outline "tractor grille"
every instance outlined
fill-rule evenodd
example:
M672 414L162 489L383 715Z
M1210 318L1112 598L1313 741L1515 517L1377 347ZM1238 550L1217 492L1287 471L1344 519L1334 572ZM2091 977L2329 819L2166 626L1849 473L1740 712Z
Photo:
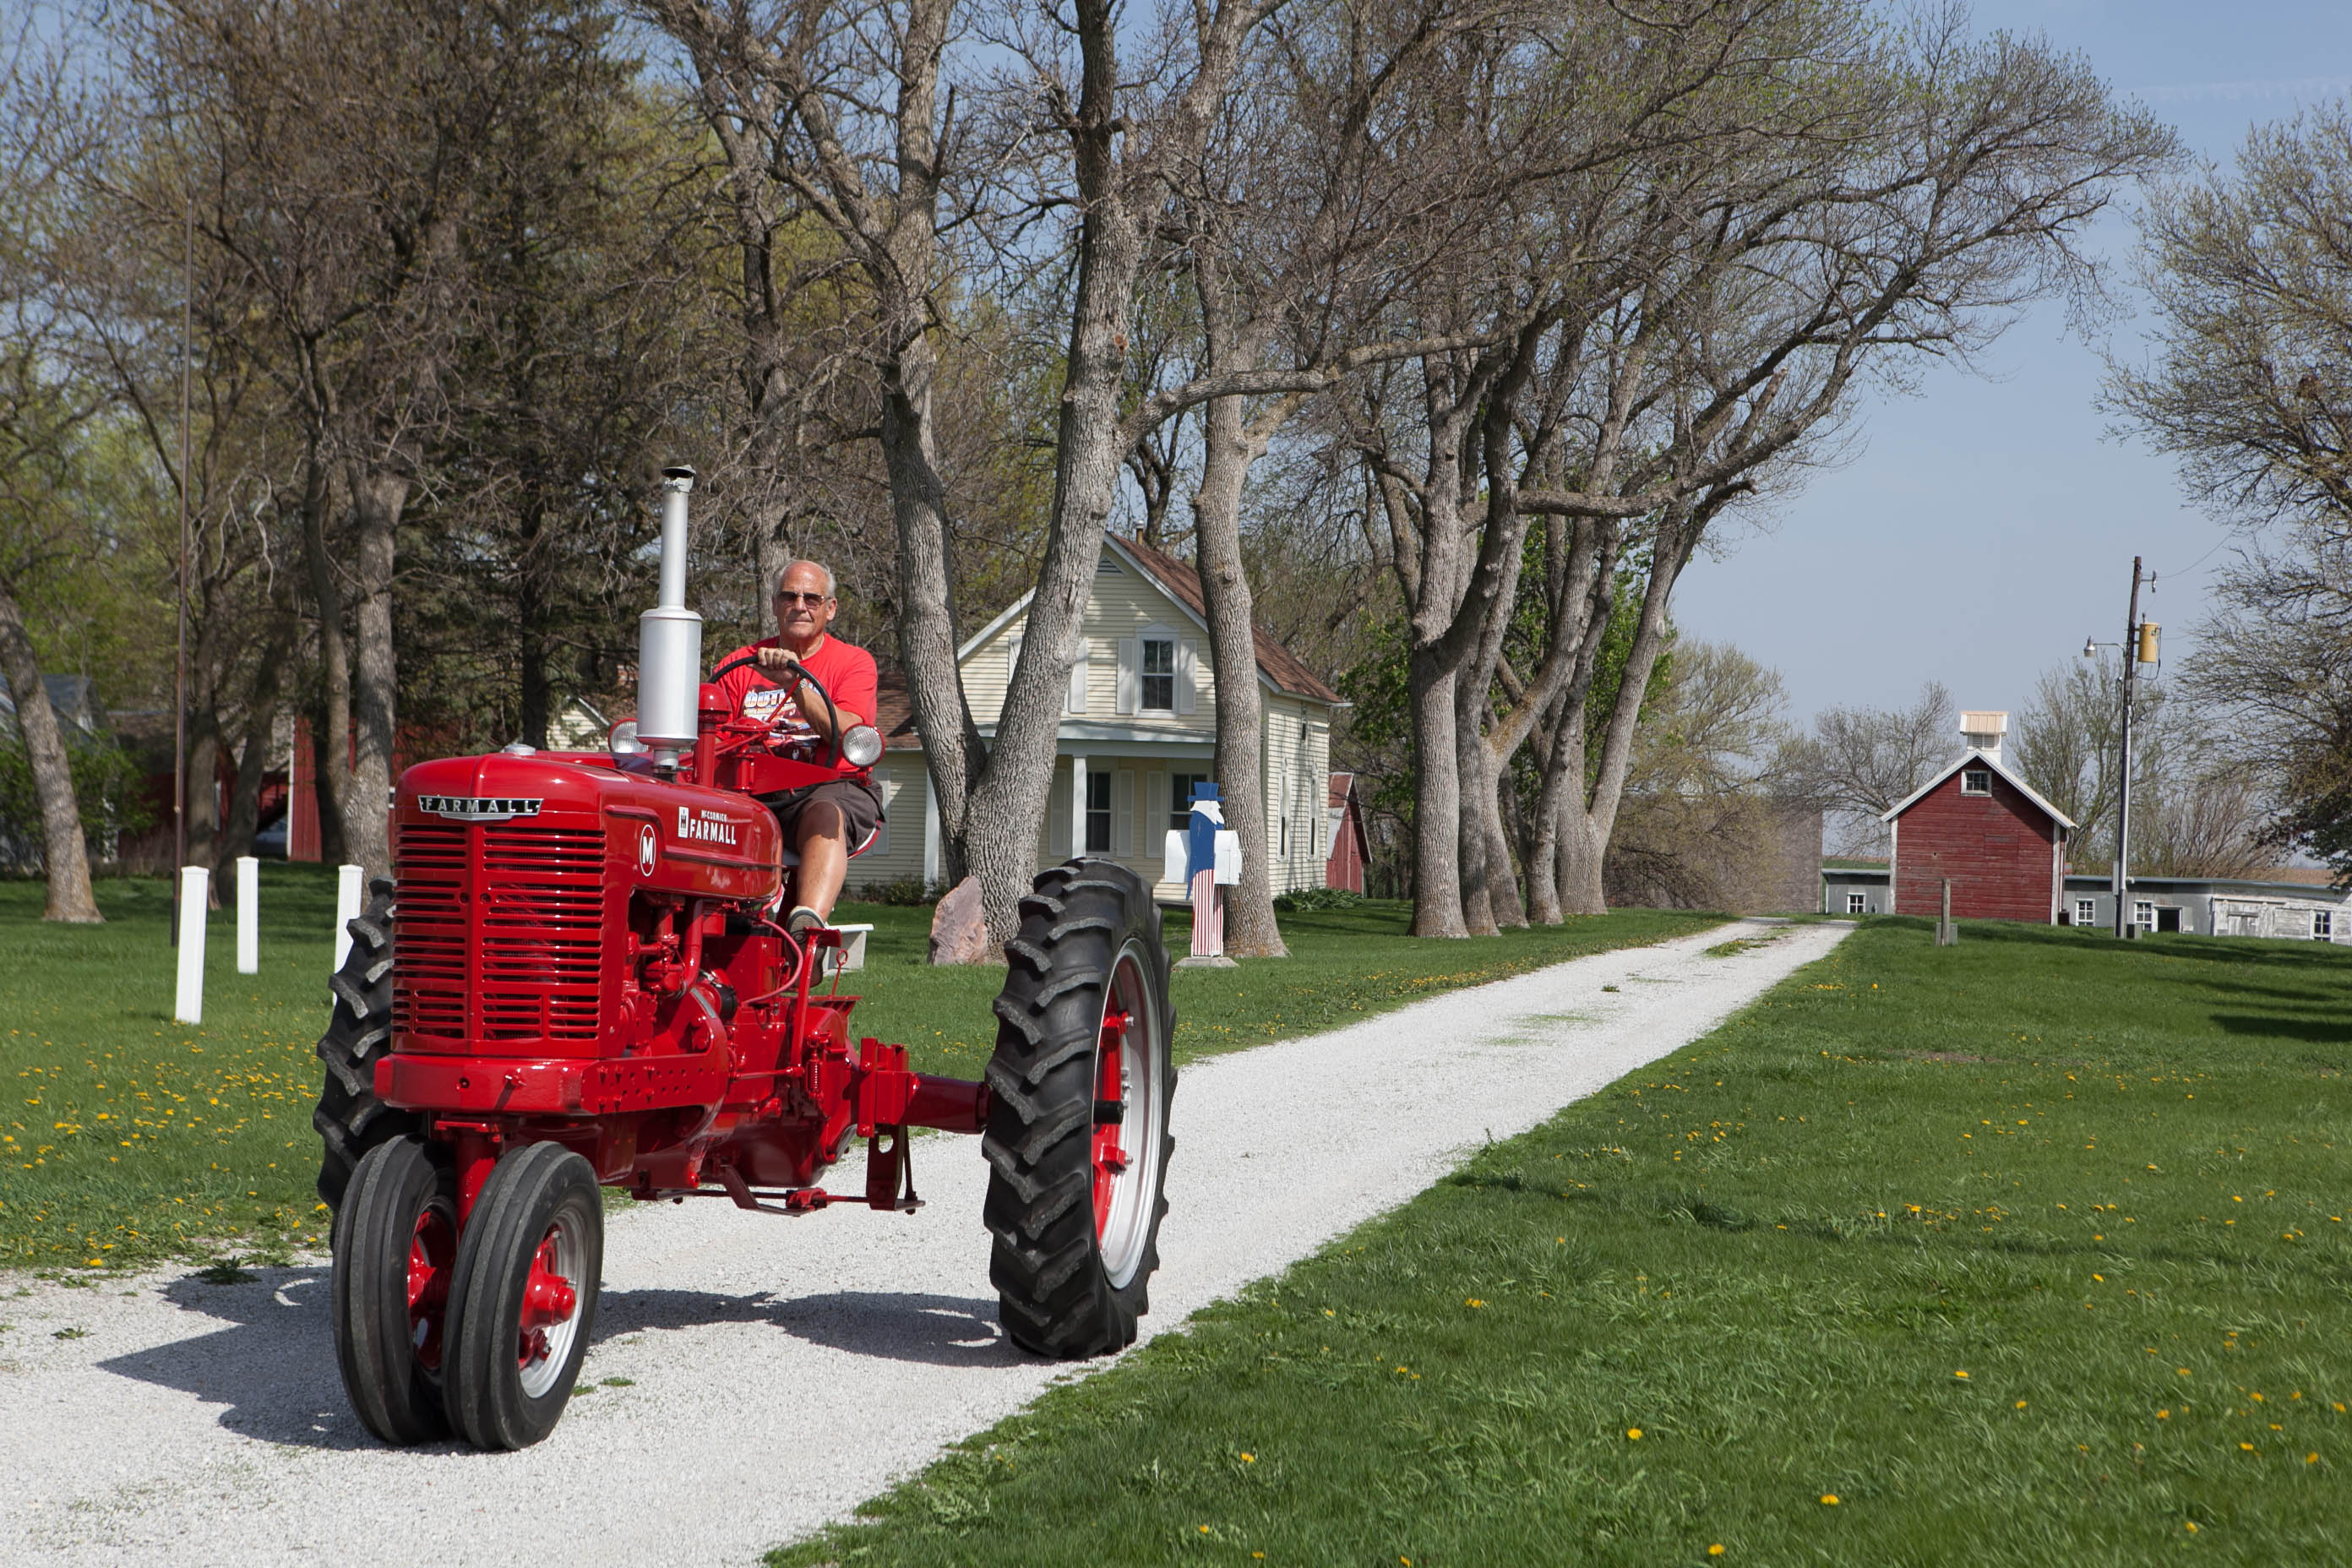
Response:
M472 825L410 822L401 825L394 1026L400 1032L467 1042L595 1041L599 1027L601 930L604 881L604 836L600 830L520 823Z

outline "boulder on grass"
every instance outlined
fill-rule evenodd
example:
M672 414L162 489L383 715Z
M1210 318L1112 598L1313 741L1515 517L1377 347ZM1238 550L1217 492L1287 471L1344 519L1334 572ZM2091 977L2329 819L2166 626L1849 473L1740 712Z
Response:
M988 941L981 886L976 877L968 877L940 900L936 907L926 961L932 964L968 964L992 962L998 956Z

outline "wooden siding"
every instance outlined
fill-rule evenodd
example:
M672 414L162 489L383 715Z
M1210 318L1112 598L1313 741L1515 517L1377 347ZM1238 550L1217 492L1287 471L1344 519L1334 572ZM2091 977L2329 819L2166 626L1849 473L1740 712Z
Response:
M1065 719L1167 732L1172 740L1214 737L1214 677L1204 634L1189 615L1142 576L1121 563L1118 575L1098 574L1081 624L1087 646L1084 681L1085 705L1082 712L1065 710ZM1118 644L1152 626L1163 627L1180 643L1180 657L1188 646L1196 695L1190 712L1118 712ZM1025 614L994 631L967 656L961 667L966 690L976 721L985 728L996 724L1010 681L1015 647L1025 628Z
M2055 822L1997 772L1990 773L1989 795L1964 795L1962 784L1969 770L1962 768L1908 807L1895 822L1894 865L1895 913L1933 917L1939 913L1942 879L1950 879L1954 918L1997 919L2048 923L2053 921L2063 847Z
M1139 873L1165 900L1182 898L1181 885L1162 881L1165 836L1172 811L1172 774L1211 774L1215 731L1215 682L1206 635L1188 610L1149 577L1106 552L1118 570L1097 574L1082 623L1087 654L1071 683L1038 851L1039 866L1060 863L1084 843L1073 830L1073 756L1084 756L1088 773L1112 775L1112 857ZM1327 805L1331 711L1325 704L1262 684L1261 786L1268 815L1271 885L1276 893L1321 886L1331 845ZM925 808L930 785L919 751L890 752L877 768L889 805L889 837L854 863L849 882L856 887L923 876ZM1180 670L1189 663L1194 689L1191 702L1180 696L1174 711L1120 711L1121 647L1155 626L1178 640ZM1018 614L981 638L962 660L961 670L975 720L985 728L998 721L1026 616ZM1076 726L1120 738L1082 738Z
M1262 740L1262 796L1265 805L1271 885L1277 893L1322 886L1328 847L1328 792L1329 727L1328 710L1286 694L1266 692L1265 698Z

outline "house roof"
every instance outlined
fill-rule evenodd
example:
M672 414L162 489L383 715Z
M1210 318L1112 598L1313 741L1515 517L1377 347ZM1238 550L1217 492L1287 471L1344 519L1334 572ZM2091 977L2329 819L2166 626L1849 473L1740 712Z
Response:
M1912 794L1883 814L1880 820L1891 822L1965 766L1980 764L1998 773L2054 821L2070 831L2076 827L2076 824L1992 755L1971 749L1945 767Z
M1348 805L1353 791L1353 773L1335 771L1328 774L1328 808L1338 808Z
M2241 878L2130 875L2132 888L2182 896L2206 889L2214 892L2268 892L2307 899L2343 898L2319 871L2315 881L2305 878L2316 868L2290 868L2274 869L2257 877ZM2107 892L2112 887L2111 873L2104 871L2069 872L2064 879L2070 891Z
M1204 631L1208 626L1202 584L1194 567L1138 541L1108 534L1106 542L1186 609ZM1254 626L1255 654L1261 675L1280 691L1338 706L1344 700L1263 626Z
M1194 567L1138 541L1107 534L1105 546L1173 601L1205 633L1208 626L1202 582ZM1260 679L1276 690L1332 706L1345 706L1345 700L1263 626L1253 627ZM888 750L904 752L922 749L903 671L885 664L878 668L876 725L883 731ZM959 664L1027 609L1034 590L1022 595L966 640L957 652ZM1334 774L1335 785L1349 774ZM1331 804L1338 805L1342 797L1335 793Z

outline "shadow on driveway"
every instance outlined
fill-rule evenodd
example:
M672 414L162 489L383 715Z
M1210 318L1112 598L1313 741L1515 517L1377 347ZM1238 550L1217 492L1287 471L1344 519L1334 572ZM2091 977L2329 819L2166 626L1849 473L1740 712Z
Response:
M337 1369L330 1317L330 1273L320 1268L257 1268L250 1283L213 1285L189 1275L164 1287L163 1297L191 1319L187 1337L97 1363L101 1371L190 1394L222 1407L219 1425L239 1435L279 1445L343 1450L381 1447L352 1415ZM725 1324L764 1325L818 1347L859 1356L948 1367L992 1368L1030 1362L1000 1331L995 1300L911 1292L836 1292L797 1298L655 1289L604 1292L591 1350L623 1336ZM712 1376L735 1374L724 1354L713 1357ZM427 1445L423 1451L468 1451L454 1443ZM221 1326L201 1332L196 1320L212 1320Z

